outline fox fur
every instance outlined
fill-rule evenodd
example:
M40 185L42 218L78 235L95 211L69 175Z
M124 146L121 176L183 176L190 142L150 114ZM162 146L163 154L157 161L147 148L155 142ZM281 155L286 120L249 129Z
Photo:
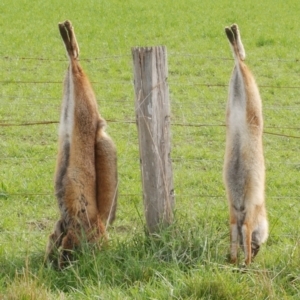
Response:
M60 256L58 264L61 269L71 257L71 252L80 245L83 238L90 242L97 242L101 236L105 238L106 225L114 220L116 211L117 193L117 159L115 145L105 131L106 122L98 113L96 98L90 83L78 61L79 49L72 24L68 20L58 25L69 59L69 64L64 81L63 96L59 130L59 142L55 178L55 191L60 213L60 217L55 226L54 232L50 235L46 253L48 259L52 260L55 249L60 249Z
M229 205L230 219L230 259L232 263L237 263L238 249L239 243L244 251L245 259L245 264L249 265L258 252L261 244L267 240L268 234L268 224L265 205L265 171L262 139L263 131L263 127L262 104L258 88L254 78L249 69L244 63L245 55L245 51L241 39L238 25L234 24L230 27L226 27L225 31L233 53L235 64L229 85L229 93L226 111L226 145L223 175Z

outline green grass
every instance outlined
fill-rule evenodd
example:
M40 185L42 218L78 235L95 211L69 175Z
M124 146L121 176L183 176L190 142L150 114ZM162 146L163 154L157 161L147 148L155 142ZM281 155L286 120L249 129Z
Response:
M141 1L133 0L91 1L42 1L2 0L0 4L0 150L0 298L7 299L300 299L300 253L299 154L300 72L299 1L239 1L237 5L229 1ZM67 65L66 55L58 32L57 23L69 18L74 25L81 52L82 65L93 84L102 116L108 120L108 131L117 145L119 176L119 199L117 220L110 229L110 246L100 251L94 247L85 245L73 264L61 272L43 264L44 252L48 237L58 216L58 210L53 191L53 178L57 147L57 124L22 126L2 126L8 124L53 121L58 123L62 91L62 81ZM266 197L270 228L270 237L248 270L239 270L227 263L229 241L228 211L222 179L225 133L224 123L227 86L233 66L232 56L223 28L235 22L239 25L247 55L246 61L255 75L263 101L265 126L264 143L267 175L266 182ZM175 223L152 239L145 234L137 134L135 122L133 78L131 47L164 45L168 48L169 81L172 117L172 154L176 200Z

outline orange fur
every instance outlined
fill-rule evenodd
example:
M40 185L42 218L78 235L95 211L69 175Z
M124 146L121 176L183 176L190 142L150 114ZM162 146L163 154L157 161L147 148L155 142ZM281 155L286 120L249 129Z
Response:
M226 146L224 168L224 179L229 206L230 218L230 259L232 263L237 263L237 258L238 246L241 245L245 254L245 265L250 264L252 259L257 253L261 244L266 241L268 234L268 225L265 206L264 196L265 174L262 139L263 129L263 119L260 95L254 78L250 71L243 61L245 58L245 52L237 25L234 24L230 27L224 28L226 33L234 54L235 64L229 87L229 95L227 104L226 119Z
M83 239L94 242L99 240L100 236L105 236L105 223L109 217L105 212L111 211L115 216L117 187L117 165L116 150L113 142L105 132L105 120L101 118L98 112L96 99L89 81L78 61L79 49L71 22L67 21L59 24L59 29L66 48L70 63L64 82L64 91L59 134L59 145L55 178L55 190L61 216L55 227L54 232L50 235L46 254L47 258L52 259L54 250L61 247L61 253L59 261L59 268L63 267L66 261L70 259L72 250L79 246Z

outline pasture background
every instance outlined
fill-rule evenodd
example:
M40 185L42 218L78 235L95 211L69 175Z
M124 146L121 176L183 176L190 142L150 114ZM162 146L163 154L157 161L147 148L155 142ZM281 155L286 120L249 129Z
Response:
M2 0L0 4L0 210L0 298L7 299L248 299L300 299L299 204L300 165L299 156L300 71L299 0L275 1L172 1L120 1L40 1ZM115 141L118 152L119 184L119 199L117 219L110 231L111 245L99 253L87 247L74 265L60 273L43 264L44 248L59 214L53 191L53 182L57 145L57 132L60 109L63 76L67 67L67 60L56 23L69 18L73 23L81 51L81 63L93 84L101 114L108 122L108 132ZM227 86L233 66L232 56L223 28L235 22L239 25L247 56L246 61L256 77L263 101L265 125L264 143L266 164L266 197L270 226L270 238L247 273L233 272L235 268L226 262L229 241L228 212L222 180L222 169L225 144L224 114L227 97ZM144 235L144 225L137 134L135 119L131 47L164 45L168 48L169 82L172 117L172 152L176 206L176 220L173 226L154 240ZM57 122L52 124L24 126L9 126L44 121Z

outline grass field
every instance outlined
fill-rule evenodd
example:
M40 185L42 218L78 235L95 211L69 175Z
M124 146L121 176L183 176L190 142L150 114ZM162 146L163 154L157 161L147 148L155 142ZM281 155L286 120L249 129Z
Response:
M300 128L298 124L300 109L300 50L299 20L300 2L295 0L277 1L266 0L240 1L236 5L229 1L157 1L118 0L104 1L48 1L2 0L0 4L0 200L0 299L300 299L300 194L300 162L299 158ZM43 265L44 252L48 237L58 216L58 208L54 195L53 178L57 147L57 132L62 91L62 82L67 65L66 55L58 32L57 23L69 18L74 25L81 51L81 63L93 84L101 114L108 122L108 132L117 144L119 177L119 201L116 223L109 229L110 246L100 252L86 245L77 256L75 264L60 272ZM254 263L244 272L227 263L229 240L228 211L222 179L222 169L225 146L225 106L227 98L227 87L233 66L232 56L223 28L235 22L239 25L247 56L246 61L256 77L263 101L265 129L264 146L266 165L266 198L270 227L269 240L262 247ZM133 78L131 47L164 45L168 48L169 82L172 117L172 153L176 202L175 221L170 228L153 238L145 235L137 133L135 122ZM55 123L16 127L21 124L47 121Z

